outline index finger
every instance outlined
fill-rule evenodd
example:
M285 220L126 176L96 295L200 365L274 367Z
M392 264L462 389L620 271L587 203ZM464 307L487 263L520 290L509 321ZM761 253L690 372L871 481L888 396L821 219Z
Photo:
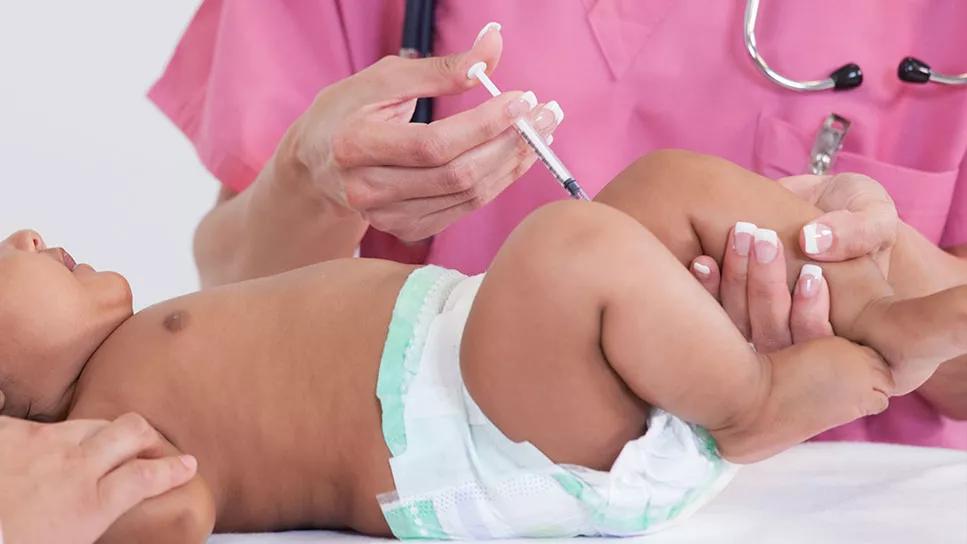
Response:
M157 496L189 482L197 472L197 461L193 456L182 455L153 459L137 459L128 461L99 480L98 485L99 495L102 501L100 513L106 521L108 525L136 505L149 498Z
M106 473L130 459L138 457L157 457L162 455L165 442L164 438L139 414L129 413L121 416L82 442L79 447L91 464L91 468L101 475Z
M333 137L332 146L333 159L342 168L369 166L435 167L444 165L465 152L495 138L509 128L516 118L536 106L536 98L533 93L514 91L494 97L471 109L428 124L414 123L402 123L368 120L351 123Z
M747 287L748 264L751 250L753 234L757 228L754 224L739 221L730 231L728 242L723 258L720 276L720 298L723 308L729 317L746 339L751 339L751 327L749 321Z
M106 420L84 419L76 419L56 423L44 424L52 427L56 427L59 439L63 440L71 444L79 444L91 436L108 426L110 422Z

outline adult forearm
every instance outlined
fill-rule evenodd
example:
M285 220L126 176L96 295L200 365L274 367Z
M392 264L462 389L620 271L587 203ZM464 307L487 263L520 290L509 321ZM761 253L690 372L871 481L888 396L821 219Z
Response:
M251 187L238 195L214 207L201 222L195 234L194 253L203 286L207 287L279 273L326 260L352 256L368 225L359 214L325 198L320 191L315 190L306 170L295 162L272 158Z
M890 282L902 296L920 296L958 285L967 284L967 262L938 248L906 224L901 224L896 247L891 261ZM944 363L930 380L923 385L917 392L943 414L954 419L967 420L967 355Z

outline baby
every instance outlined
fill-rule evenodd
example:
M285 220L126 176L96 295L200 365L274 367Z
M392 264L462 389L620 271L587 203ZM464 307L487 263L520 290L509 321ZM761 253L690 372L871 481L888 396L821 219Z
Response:
M130 410L143 414L169 441L164 454L190 452L199 460L199 475L186 485L142 504L115 523L101 542L204 542L210 533L336 527L400 538L477 538L644 534L684 517L725 485L737 464L763 459L829 428L884 410L891 395L907 393L925 381L943 361L967 352L967 289L957 288L923 298L901 300L868 258L825 266L837 337L813 341L768 354L757 354L683 265L704 252L720 261L727 241L748 244L749 232L729 233L739 218L778 229L757 231L756 240L794 248L800 227L821 213L776 184L721 160L671 150L646 156L617 177L592 203L560 202L533 212L509 237L486 276L469 277L436 267L417 268L379 260L347 259L205 291L161 303L132 316L129 289L123 277L78 264L31 232L19 232L0 245L0 385L3 414L43 421L115 417ZM788 250L789 268L798 270L804 261Z

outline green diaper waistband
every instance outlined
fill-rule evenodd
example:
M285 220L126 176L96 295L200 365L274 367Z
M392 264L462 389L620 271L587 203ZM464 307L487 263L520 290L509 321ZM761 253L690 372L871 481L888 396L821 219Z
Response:
M376 393L381 405L382 417L382 430L385 442L393 456L403 454L407 445L404 420L404 397L410 380L417 374L430 322L439 312L441 306L454 283L465 276L457 272L436 266L426 266L413 271L406 280L398 295L392 314L379 368Z

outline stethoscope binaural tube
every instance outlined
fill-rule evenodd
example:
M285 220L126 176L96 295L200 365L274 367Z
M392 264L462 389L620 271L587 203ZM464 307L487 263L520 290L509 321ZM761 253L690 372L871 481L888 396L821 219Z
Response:
M929 65L919 59L912 57L905 57L898 66L898 77L905 82L920 84L931 82L946 85L967 85L967 73L956 75L948 75L933 71Z
M862 84L863 78L862 69L855 63L847 64L832 72L827 79L812 81L799 81L783 76L768 66L757 47L755 33L755 28L759 6L759 0L747 0L744 22L744 40L748 52L757 67L769 80L786 89L803 92L852 89ZM898 78L907 83L921 84L929 82L951 86L967 85L967 73L951 75L934 71L928 64L914 57L906 57L900 63L897 70Z
M434 36L435 0L406 0L405 6L400 55L405 58L423 58L431 55ZM433 110L432 97L423 97L418 99L411 121L419 123L431 123L433 116Z
M828 78L820 80L808 81L795 80L782 75L769 67L759 51L756 44L755 29L759 5L759 0L747 0L744 22L744 37L746 48L757 67L767 78L782 87L788 89L801 92L808 92L830 90L845 90L854 88L860 85L863 80L862 70L856 63L848 63L832 72Z

